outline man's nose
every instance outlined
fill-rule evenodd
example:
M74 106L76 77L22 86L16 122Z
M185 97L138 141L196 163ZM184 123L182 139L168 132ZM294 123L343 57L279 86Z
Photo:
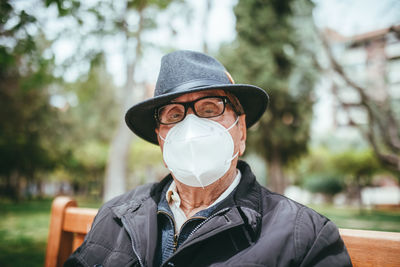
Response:
M186 115L191 114L192 114L196 115L192 107L188 106L190 107L187 108Z

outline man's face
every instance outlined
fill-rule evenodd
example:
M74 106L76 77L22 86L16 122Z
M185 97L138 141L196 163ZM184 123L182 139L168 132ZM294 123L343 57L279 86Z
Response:
M243 154L245 149L246 133L245 114L239 116L238 123L232 128L229 131L232 137L234 144L234 153L239 152L239 157ZM178 97L170 102L190 102L206 96L228 96L223 90L207 90L198 92L190 93ZM237 115L228 103L223 114L217 117L209 118L211 120L215 121L219 123L226 128L228 128L237 120ZM176 124L165 125L161 124L155 130L161 150L163 150L164 141L160 138L160 134L164 139L171 128L175 126ZM194 114L192 109L188 108L187 114Z

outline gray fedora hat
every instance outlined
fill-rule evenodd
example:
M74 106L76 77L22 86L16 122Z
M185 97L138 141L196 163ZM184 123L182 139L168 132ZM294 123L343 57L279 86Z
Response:
M125 120L129 128L136 134L142 138L154 144L158 144L157 137L155 131L157 124L155 118L155 109L178 97L183 94L212 89L221 89L236 96L243 107L246 117L246 124L247 128L253 125L262 115L266 109L268 104L268 96L266 92L260 88L256 86L244 84L235 84L223 65L213 58L202 53L183 50L185 51L177 51L167 54L162 58L160 70L153 98L148 99L133 106L128 110L125 116Z

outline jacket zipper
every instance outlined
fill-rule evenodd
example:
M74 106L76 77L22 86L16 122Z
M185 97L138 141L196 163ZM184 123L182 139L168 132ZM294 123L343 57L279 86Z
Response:
M223 213L224 213L230 209L231 208L225 208L221 210L207 218L191 231L186 240L190 238L200 227L213 218ZM169 260L175 256L176 255L173 255L163 263L162 266L165 266L165 263L171 261ZM181 251L184 247L186 247L192 244L187 244L184 246L180 247ZM171 216L164 212L166 214L171 218ZM160 210L159 212L161 212Z
M172 220L174 232L173 241L173 252L177 251L179 238L179 233L176 233L176 229L175 225L176 223L174 219L171 215L166 212L162 211L158 211L158 213L162 213L166 215ZM185 227L184 226L189 220L194 219L207 219L204 217L192 217L185 221L181 228Z
M128 226L125 218L123 217L122 216L121 220L123 224L123 225L127 231L131 238L131 243L133 251L138 260L139 263L141 267L145 267L144 266L140 257L139 256L139 255L135 247L133 236L133 235L130 228Z
M222 214L220 213L225 213L226 211L230 209L231 208L226 208L224 209L223 209L219 211L212 215L202 222L192 230L190 234L188 235L187 239L188 239L202 226L207 222L218 215Z
M173 249L173 252L175 252L177 248L178 244L178 236L179 238L178 234L174 233Z
M177 248L178 243L178 239L179 235L176 232L175 221L173 217L169 214L166 212L162 211L158 211L158 213L162 213L169 217L170 220L172 221L174 234L173 237L173 252L175 252Z

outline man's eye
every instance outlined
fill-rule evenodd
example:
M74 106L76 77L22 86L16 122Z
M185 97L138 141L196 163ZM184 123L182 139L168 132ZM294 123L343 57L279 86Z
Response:
M171 105L167 105L163 107L159 110L159 117L161 122L164 123L173 123L178 121L181 120L184 115L184 107L180 105L172 104Z
M201 111L204 113L209 113L210 114L215 113L215 108L208 108Z
M184 113L185 112L179 109L172 109L166 114L165 119L168 122L173 122L178 121L183 117Z
M172 119L180 118L182 115L182 113L171 113L171 115L170 113L168 117Z
M202 104L198 106L197 111L198 114L200 114L200 116L214 116L219 114L223 108L223 105L221 106L216 103L210 101L208 102L202 103Z

